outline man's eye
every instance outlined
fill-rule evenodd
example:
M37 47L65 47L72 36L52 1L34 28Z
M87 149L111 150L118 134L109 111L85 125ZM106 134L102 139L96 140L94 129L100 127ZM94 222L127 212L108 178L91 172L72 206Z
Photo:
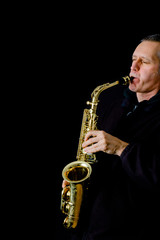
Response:
M148 62L144 60L142 60L142 64L143 63L147 64Z

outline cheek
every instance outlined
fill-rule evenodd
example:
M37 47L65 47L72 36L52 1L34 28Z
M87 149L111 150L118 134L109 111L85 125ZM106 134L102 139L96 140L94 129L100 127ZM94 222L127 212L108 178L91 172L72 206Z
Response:
M154 79L156 80L154 81L158 81L156 82L160 81L160 69L159 71L153 72L151 77Z
M151 81L154 82L158 80L156 79L160 79L160 71L159 66L156 65L155 67L152 66L141 70L141 74L139 75L141 75L141 79L145 82Z
M142 90L146 91L150 91L159 86L160 88L160 74L159 76L158 72L153 72L149 74L147 74L147 73L142 76L141 79L141 90L144 91Z
M156 85L160 83L160 73L159 75L158 71L154 71L156 72L153 72L149 75L147 81L146 79L146 83L150 84L151 85Z

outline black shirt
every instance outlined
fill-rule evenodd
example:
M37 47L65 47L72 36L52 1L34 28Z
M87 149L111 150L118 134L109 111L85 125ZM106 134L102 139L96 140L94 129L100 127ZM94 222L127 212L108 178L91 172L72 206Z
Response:
M135 239L146 239L149 235L154 239L160 236L159 230L160 226L159 216L160 216L160 136L160 93L157 94L148 101L138 102L135 94L127 88L119 85L105 91L101 95L97 113L99 117L98 128L107 132L120 139L129 143L129 144L119 157L101 152L97 154L98 163L93 166L93 172L89 192L87 206L81 217L80 225L72 239L102 240L123 238L128 240Z

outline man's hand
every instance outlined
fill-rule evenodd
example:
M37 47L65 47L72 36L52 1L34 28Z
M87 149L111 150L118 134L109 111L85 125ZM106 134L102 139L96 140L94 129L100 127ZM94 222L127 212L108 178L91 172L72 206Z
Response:
M109 134L104 131L96 130L95 131L91 130L86 134L84 143L82 145L83 148L86 153L95 153L101 151L106 152L104 153L112 154L120 156L124 149L127 147L128 143L125 142Z

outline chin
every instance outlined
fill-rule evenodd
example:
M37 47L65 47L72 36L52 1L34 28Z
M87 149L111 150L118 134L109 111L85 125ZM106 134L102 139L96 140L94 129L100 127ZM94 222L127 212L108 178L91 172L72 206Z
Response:
M137 88L136 87L133 83L130 83L129 88L131 91L136 92Z

